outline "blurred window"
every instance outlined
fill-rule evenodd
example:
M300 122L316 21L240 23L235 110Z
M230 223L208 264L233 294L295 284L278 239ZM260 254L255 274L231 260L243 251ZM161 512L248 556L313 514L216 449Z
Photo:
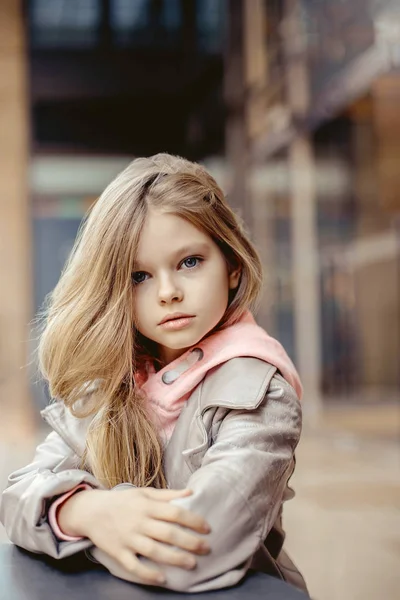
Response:
M84 47L96 45L98 40L101 9L99 0L32 0L29 4L29 14L31 42L34 47Z
M132 30L145 28L148 24L149 20L149 4L148 0L137 0L133 3L132 0L113 0L111 3L111 25L114 30Z
M106 43L121 47L142 48L180 48L187 33L194 27L193 34L194 42L193 47L206 54L216 54L222 51L223 37L222 32L226 14L226 0L107 0L29 0L28 5L28 15L30 35L30 42L33 48L91 48L102 45L106 31ZM193 10L192 22L186 22L187 18L183 10L188 8Z
M225 21L226 13L226 4L225 0L196 0L197 29L198 37L198 46L201 51L208 53L218 53L222 51L223 39L223 25Z
M141 46L154 46L177 45L180 39L177 34L182 26L181 4L180 0L166 0L155 2L151 0L112 0L110 7L110 18L114 41L118 45Z
M180 28L182 23L181 15L180 0L169 0L164 2L162 14L162 21L165 28L170 31L174 31Z

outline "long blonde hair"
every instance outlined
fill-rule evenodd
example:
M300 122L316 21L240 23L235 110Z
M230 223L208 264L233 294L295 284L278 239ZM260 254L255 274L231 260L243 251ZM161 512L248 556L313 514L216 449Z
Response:
M240 283L219 326L225 327L237 321L247 308L252 308L258 297L262 280L261 263L240 222L228 205L221 190L212 176L200 165L166 154L159 154L152 157L136 159L108 185L82 224L73 249L57 285L49 297L45 309L45 324L39 345L39 367L48 384L51 396L62 400L76 417L94 416L88 431L84 463L103 484L110 487L122 482L130 482L138 486L166 487L162 458L162 447L155 429L146 411L146 402L135 386L134 375L144 356L145 350L135 326L134 303L134 289L131 277L140 234L149 207L156 207L184 218L209 235L220 248L230 267L239 266L241 270Z

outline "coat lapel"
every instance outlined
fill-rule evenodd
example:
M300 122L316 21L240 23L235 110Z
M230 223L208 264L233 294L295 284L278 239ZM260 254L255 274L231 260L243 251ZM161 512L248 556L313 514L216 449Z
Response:
M229 361L212 370L196 388L183 408L164 452L164 467L169 487L177 489L185 487L191 474L199 468L205 453L211 443L210 434L214 415L218 408L253 410L259 406L264 398L272 378L277 370L274 366L259 359L240 357ZM57 401L44 409L41 414L45 421L54 429L79 457L83 456L88 428L94 416L81 419L74 417L61 401Z
M259 359L241 357L237 359L233 359L211 371L197 387L187 402L180 415L171 438L164 455L164 465L167 478L171 487L184 487L191 473L200 468L204 455L211 443L210 434L214 415L219 408L246 410L253 410L259 406L264 399L272 379L276 371L276 367Z

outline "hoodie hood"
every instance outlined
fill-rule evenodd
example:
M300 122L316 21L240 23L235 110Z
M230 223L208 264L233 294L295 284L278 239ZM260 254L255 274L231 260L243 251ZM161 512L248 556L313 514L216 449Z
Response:
M239 357L254 357L265 361L275 366L286 380L295 390L300 400L302 396L302 387L299 376L292 362L281 344L275 339L267 334L264 329L257 325L251 313L247 310L240 320L233 325L217 332L204 339L156 373L152 364L148 366L147 374L137 376L137 384L148 399L152 408L159 426L169 429L171 424L178 418L181 408L194 389L206 375L208 371L231 359Z

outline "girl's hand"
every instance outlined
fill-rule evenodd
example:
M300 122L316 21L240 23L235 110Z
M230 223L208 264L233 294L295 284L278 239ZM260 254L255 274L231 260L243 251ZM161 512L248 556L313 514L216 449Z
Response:
M190 570L196 566L195 554L208 554L209 548L204 538L187 531L183 527L202 534L210 533L209 526L202 517L170 503L171 500L192 494L190 490L161 490L153 488L132 488L124 490L96 490L79 492L67 500L59 511L58 520L61 528L66 534L87 536L95 545L113 558L133 575L148 584L156 585L165 581L161 571L150 568L142 563L136 555L141 555L155 562L173 565Z

